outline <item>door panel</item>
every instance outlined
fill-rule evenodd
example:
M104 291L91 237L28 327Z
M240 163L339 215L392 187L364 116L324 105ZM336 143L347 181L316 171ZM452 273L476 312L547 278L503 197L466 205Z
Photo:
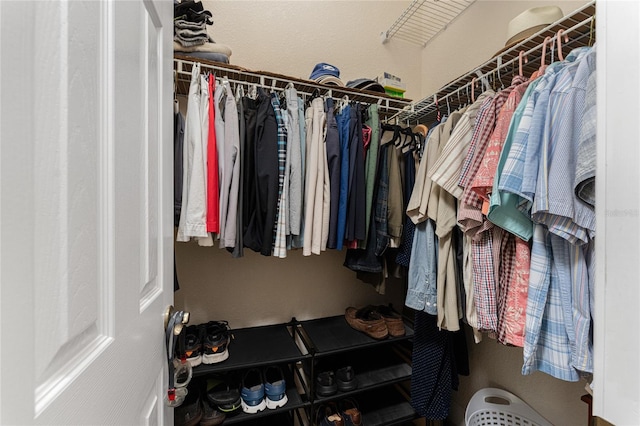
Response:
M162 403L167 384L162 313L173 300L172 215L172 82L171 73L172 3L168 1L84 1L60 2L0 1L0 330L2 338L0 342L0 424L171 424L172 412Z

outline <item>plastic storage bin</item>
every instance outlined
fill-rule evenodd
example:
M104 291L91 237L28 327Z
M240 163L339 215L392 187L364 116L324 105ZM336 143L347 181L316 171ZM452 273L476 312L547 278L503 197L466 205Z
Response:
M465 416L465 422L466 426L486 426L490 425L509 426L553 426L525 402L510 392L501 389L493 388L484 388L475 393L467 406Z

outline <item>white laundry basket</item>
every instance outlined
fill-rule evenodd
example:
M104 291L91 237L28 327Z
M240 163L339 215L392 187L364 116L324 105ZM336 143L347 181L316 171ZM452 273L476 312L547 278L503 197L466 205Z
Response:
M547 421L529 405L513 394L505 390L494 388L484 388L475 393L467 406L465 416L465 422L466 426L487 426L491 425L506 426L553 426Z

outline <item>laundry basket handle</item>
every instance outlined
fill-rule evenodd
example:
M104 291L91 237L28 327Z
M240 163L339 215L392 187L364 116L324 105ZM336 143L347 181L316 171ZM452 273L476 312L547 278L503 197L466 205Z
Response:
M553 426L524 401L512 393L508 391L496 388L483 388L476 392L471 399L467 407L465 415L465 424L468 426L475 426L488 424L497 425L508 424L499 422L500 417L513 416L518 417L529 422L524 424L544 426ZM487 422L482 418L492 417L491 423Z

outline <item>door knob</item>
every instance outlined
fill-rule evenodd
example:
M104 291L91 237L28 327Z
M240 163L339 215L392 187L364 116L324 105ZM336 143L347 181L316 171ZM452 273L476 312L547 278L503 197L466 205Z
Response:
M165 403L173 407L181 405L187 393L185 388L192 378L192 371L191 366L188 362L176 359L174 355L177 338L189 320L190 314L184 311L175 311L173 306L168 306L164 314L165 343L167 351L168 373L169 373L167 394L165 397Z

